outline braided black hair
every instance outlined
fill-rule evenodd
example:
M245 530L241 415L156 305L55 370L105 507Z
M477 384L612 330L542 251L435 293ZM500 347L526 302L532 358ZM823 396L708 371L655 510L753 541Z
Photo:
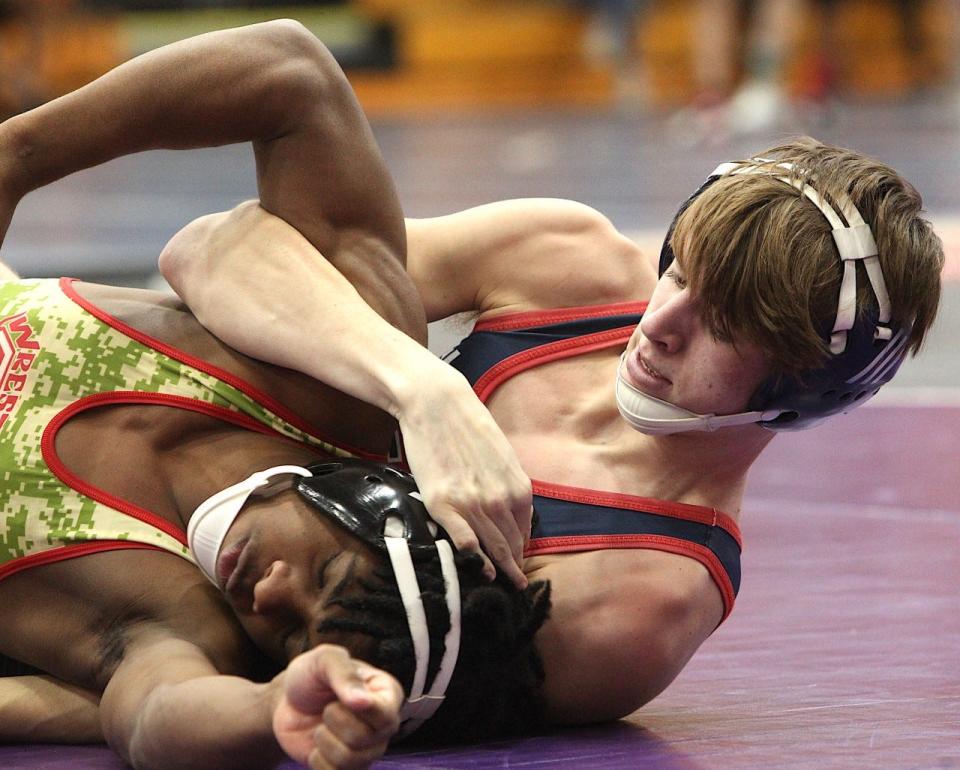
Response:
M534 582L521 592L500 575L492 584L482 576L482 561L477 554L455 554L460 583L461 601L461 642L457 666L439 711L411 736L410 742L467 742L531 732L544 726L543 682L544 674L542 661L534 646L534 635L549 615L550 585L545 581ZM415 672L415 656L406 613L392 570L386 564L374 572L374 578L359 580L360 593L354 589L330 600L349 612L323 620L317 628L321 633L335 631L363 634L373 639L373 650L368 662L393 674L409 694ZM428 549L413 556L429 628L430 652L427 683L435 676L445 647L443 639L450 626L443 579L436 550Z

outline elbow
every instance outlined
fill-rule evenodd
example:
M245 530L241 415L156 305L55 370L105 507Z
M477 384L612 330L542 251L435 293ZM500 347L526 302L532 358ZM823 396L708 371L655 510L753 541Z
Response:
M121 710L113 707L118 695L104 697L100 713L102 733L107 745L129 765L137 770L147 770L157 766L155 759L157 748L149 739L149 731L143 728L148 719L145 714L150 705L163 697L164 686L160 686L150 697L147 705L137 709L132 713L125 708Z
M161 252L158 259L158 269L162 276L174 291L192 307L191 299L195 300L195 295L206 279L205 273L208 269L208 258L213 247L211 241L216 228L226 215L222 214L211 214L196 219L187 224L170 239ZM243 203L238 209L248 205Z
M626 717L654 699L674 680L682 667L671 649L660 641L647 639L638 644L636 639L623 641L616 651L611 650L611 655L619 659L619 675L607 681L607 700L605 707L610 710L604 715L607 719L618 719Z
M194 220L179 231L167 242L160 254L158 260L158 268L161 275L177 294L181 294L181 288L185 282L187 273L191 263L191 257L198 252L198 238L197 227L199 220Z
M333 99L350 90L346 77L336 60L326 46L300 22L290 19L280 19L255 25L257 38L255 44L262 50L268 51L271 64L268 68L268 98L276 101L264 106L268 109L287 110L313 110L319 105L330 106Z
M161 252L158 259L158 269L161 275L168 284L179 294L178 286L181 280L181 276L183 269L183 264L180 258L180 254L172 245L175 239L170 240Z

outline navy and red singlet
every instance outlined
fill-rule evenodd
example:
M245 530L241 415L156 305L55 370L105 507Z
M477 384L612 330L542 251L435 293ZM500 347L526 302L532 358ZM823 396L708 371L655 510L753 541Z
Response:
M577 488L533 479L534 502L537 518L526 556L607 549L648 548L688 556L704 565L719 589L724 603L724 619L730 614L740 585L740 557L742 543L739 528L730 516L710 508L629 495ZM568 358L611 347L624 348L644 312L646 303L628 303L516 313L481 322L445 359L467 377L482 402L486 403L498 386L519 372L551 361Z

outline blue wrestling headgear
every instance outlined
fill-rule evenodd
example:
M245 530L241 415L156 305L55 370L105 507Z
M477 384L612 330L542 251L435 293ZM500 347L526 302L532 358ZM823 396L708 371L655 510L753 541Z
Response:
M400 738L408 735L433 715L442 702L458 658L460 642L460 589L452 547L445 532L429 517L412 476L380 463L349 458L339 458L306 466L279 466L262 471L212 496L197 508L188 525L188 544L202 572L216 585L216 560L227 531L251 494L266 495L291 487L290 476L294 475L292 485L302 498L366 543L389 557L408 619L416 660L413 684L401 712ZM435 550L439 556L450 620L450 628L445 637L445 650L439 667L428 692L424 692L430 653L430 640L427 620L411 553ZM283 476L282 482L271 481Z
M809 183L789 177L792 166L787 163L776 164L786 172L782 177L772 168L736 163L720 165L682 206L672 221L661 251L659 269L661 276L674 260L671 238L678 219L699 195L722 176L738 174L769 174L795 187L812 202L830 223L843 268L837 314L831 329L823 329L823 339L829 345L830 356L823 367L803 373L802 377L771 378L760 386L750 399L747 412L734 415L699 415L647 395L633 387L620 374L617 385L617 399L622 415L639 430L656 435L693 430L710 430L727 425L757 423L771 430L796 430L811 427L831 415L849 411L867 401L895 374L905 357L911 327L892 323L890 303L873 233L851 200L845 194L835 200L836 210ZM876 300L865 311L857 314L857 261L862 261Z

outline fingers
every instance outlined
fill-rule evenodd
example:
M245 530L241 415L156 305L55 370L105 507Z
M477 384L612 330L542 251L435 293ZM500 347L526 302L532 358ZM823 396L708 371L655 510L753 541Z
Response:
M339 770L356 770L367 767L384 753L391 737L399 727L399 710L403 700L403 692L398 682L391 676L375 668L354 661L354 674L345 681L345 687L353 689L361 682L367 697L363 701L349 700L331 703L323 710L322 723L314 733L314 748L309 757L310 768L335 768Z
M351 658L346 649L335 645L321 645L294 659L288 666L286 681L286 695L292 706L305 714L320 714L334 697L350 708L358 711L374 706L377 696L390 706L395 700L397 709L402 699L402 693L391 698L386 685L378 680L380 676L393 678L381 671ZM370 682L377 684L377 689L371 691Z
M521 557L529 541L531 535L534 510L533 504L524 502L513 508L513 516L522 539L521 550Z
M431 517L444 528L458 551L466 553L474 553L480 556L483 561L483 574L489 580L493 580L496 574L494 566L481 549L479 540L468 522L455 510L447 506L428 506Z
M293 660L284 675L284 696L276 706L273 717L273 730L279 744L290 757L311 767L349 769L366 767L383 753L391 737L399 727L399 715L404 696L399 682L389 674L351 657L344 648L333 645L321 645Z
M483 574L489 580L493 580L498 567L520 589L525 588L528 582L522 570L524 538L510 512L503 513L504 509L494 519L482 513L462 513L450 506L440 506L431 514L444 528L459 551L479 554L483 562Z
M493 562L510 580L514 585L521 589L526 587L527 581L522 569L523 538L512 517L506 524L499 526L492 520L484 516L480 516L475 519L474 525L479 539L486 553ZM509 534L504 534L504 528Z
M365 770L385 753L389 742L389 735L370 739L372 743L353 746L331 730L326 723L316 730L314 737L315 747L311 752L308 759L309 767L313 770Z
M332 676L350 661L345 649L328 645L321 645L297 657L288 665L285 682L285 696L296 710L305 714L320 714L335 695L335 690L331 682Z

